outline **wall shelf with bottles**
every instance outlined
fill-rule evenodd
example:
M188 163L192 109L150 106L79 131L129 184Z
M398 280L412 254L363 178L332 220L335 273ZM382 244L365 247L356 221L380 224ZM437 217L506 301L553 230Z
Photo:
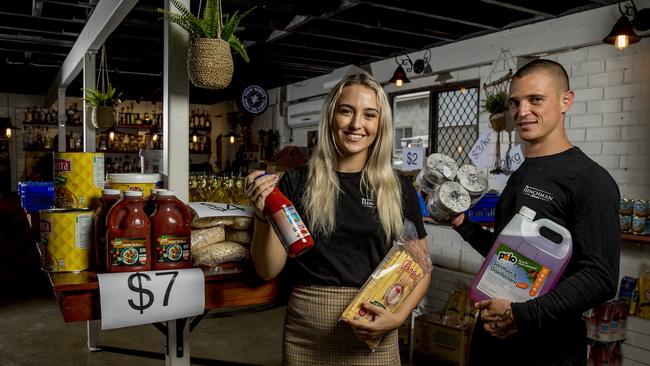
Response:
M626 241L641 243L646 244L650 244L650 235L633 234L627 233L621 233L621 238Z

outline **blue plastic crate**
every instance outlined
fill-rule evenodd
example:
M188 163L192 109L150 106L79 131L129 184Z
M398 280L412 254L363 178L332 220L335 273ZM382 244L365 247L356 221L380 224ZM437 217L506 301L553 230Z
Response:
M18 182L18 190L20 197L22 207L28 212L36 212L40 210L54 208L54 186L53 182Z
M495 210L499 197L499 195L495 193L487 193L478 201L476 205L468 210L467 214L470 220L477 222L495 222Z

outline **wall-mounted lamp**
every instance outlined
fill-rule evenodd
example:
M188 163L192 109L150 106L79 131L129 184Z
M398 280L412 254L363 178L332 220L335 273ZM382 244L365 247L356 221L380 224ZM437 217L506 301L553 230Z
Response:
M644 31L650 29L650 9L644 9L638 10L632 0L630 5L626 5L624 11L621 7L620 2L618 5L621 16L617 21L610 32L602 41L607 44L612 44L619 49L624 49L629 45L640 41L640 37L635 33L635 29L640 31ZM632 21L627 17L632 17Z
M234 128L231 128L227 135L224 135L227 137L230 144L234 144L236 140L239 136L236 132Z
M395 58L396 64L398 65L392 77L388 82L393 83L398 87L401 87L405 83L409 83L410 81L405 73L413 71L417 74L431 73L432 69L430 65L431 54L431 50L427 48L422 59L417 59L414 63L407 54L399 55L399 61L397 55ZM406 67L406 70L402 67Z
M2 128L4 132L4 136L7 138L11 138L14 130L16 130L21 129L13 125L10 118L0 118L0 126L4 126Z

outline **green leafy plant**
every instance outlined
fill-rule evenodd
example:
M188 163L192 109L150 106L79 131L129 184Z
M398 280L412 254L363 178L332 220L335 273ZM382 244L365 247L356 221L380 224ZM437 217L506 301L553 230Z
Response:
M123 92L118 92L116 88L114 88L109 82L106 92L103 92L96 89L83 89L85 93L85 100L90 104L95 107L106 106L112 107L120 103L120 98Z
M493 94L488 95L482 105L483 110L491 114L496 114L504 112L508 109L508 97L507 93L503 92L498 92Z
M234 33L244 30L244 27L239 27L240 21L252 11L255 7L243 12L236 11L231 15L221 13L221 0L207 0L201 16L196 17L179 0L169 0L181 14L172 13L166 9L157 8L156 12L163 14L165 20L175 23L188 32L191 38L215 38L219 37L229 43L230 47L240 54L245 61L249 63L249 58L244 46Z

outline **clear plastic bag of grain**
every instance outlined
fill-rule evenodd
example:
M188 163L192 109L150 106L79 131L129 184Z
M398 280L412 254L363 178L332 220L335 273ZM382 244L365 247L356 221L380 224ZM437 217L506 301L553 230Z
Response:
M193 229L191 236L191 249L192 253L196 252L209 245L216 243L221 242L225 240L225 229L223 225L215 226L203 229Z
M192 219L190 223L190 227L197 229L203 229L212 227L220 225L223 226L230 226L234 224L232 217L199 217L196 211L189 206L187 206L190 211L192 215Z
M202 266L213 267L228 262L234 262L246 260L249 256L249 249L238 243L227 241L221 241L221 242L210 244L198 250L193 250L192 253L193 262L194 266Z
M372 321L373 314L363 307L363 304L368 302L394 313L408 296L423 277L431 273L432 265L428 250L428 245L424 239L419 239L415 225L406 219L399 241L394 242L392 247L380 264L376 268L348 306L341 315L340 320L356 320L368 323ZM383 336L368 340L364 340L371 350L376 350Z
M230 221L232 223L224 225L231 229L240 230L247 230L252 228L253 221L253 217L249 216L229 216L222 218Z
M225 240L235 242L245 245L250 245L252 239L251 236L250 230L238 230L227 227L225 230Z

